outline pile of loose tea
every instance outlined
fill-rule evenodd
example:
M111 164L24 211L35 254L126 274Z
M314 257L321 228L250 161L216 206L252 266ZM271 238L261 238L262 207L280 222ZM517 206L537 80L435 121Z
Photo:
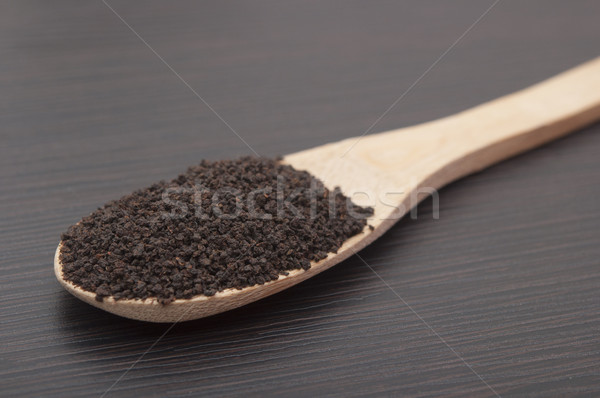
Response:
M87 291L94 292L98 301L108 296L118 299L145 299L153 296L162 304L199 295L209 296L228 288L243 288L275 280L293 270L310 268L311 261L317 261L336 251L346 239L362 232L373 209L356 206L337 189L331 191L307 172L299 171L274 159L245 157L235 160L210 162L204 161L169 182L162 181L106 204L68 229L61 237L62 243L60 258L64 278Z

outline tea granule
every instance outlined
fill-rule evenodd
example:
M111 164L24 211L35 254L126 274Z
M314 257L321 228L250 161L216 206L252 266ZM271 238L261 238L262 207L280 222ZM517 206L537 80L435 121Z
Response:
M309 173L297 170L274 159L244 157L239 159L212 162L203 161L171 181L162 181L106 204L68 229L61 237L60 259L64 278L82 289L95 293L98 302L111 295L115 300L156 298L162 304L199 295L209 296L228 288L241 289L275 280L293 270L310 268L312 261L318 261L337 251L346 239L362 232L373 209L356 206L336 188L332 192Z

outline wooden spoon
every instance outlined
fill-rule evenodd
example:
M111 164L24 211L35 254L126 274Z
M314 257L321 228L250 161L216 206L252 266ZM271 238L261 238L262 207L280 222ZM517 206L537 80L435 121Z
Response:
M275 281L238 290L228 289L210 297L198 296L188 299L179 299L167 305L161 305L154 299L136 300L105 298L103 302L95 301L95 293L84 291L63 278L59 256L61 245L57 248L54 263L55 273L60 283L73 295L90 304L115 314L134 319L153 322L177 322L201 318L242 306L281 291L324 271L362 249L380 236L427 194L459 178L574 131L600 118L600 57L534 86L448 117L419 125L360 138L353 138L321 146L286 156L282 161L299 170L306 170L319 179L330 189L337 186L357 204L374 206L374 214L369 223L374 229L365 228L362 233L347 240L336 254L330 253L327 258L311 265L309 270L295 270Z

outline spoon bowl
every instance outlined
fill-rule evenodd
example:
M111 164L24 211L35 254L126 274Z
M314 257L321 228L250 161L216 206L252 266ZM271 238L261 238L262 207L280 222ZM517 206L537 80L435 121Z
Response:
M104 297L103 301L96 300L96 294L85 290L77 286L63 277L60 255L61 244L59 244L55 253L54 264L54 272L61 285L70 293L81 300L96 307L120 316L137 320L161 323L170 323L198 319L230 310L253 302L288 288L317 274L350 256L353 252L346 250L342 253L344 246L348 246L363 238L363 234L371 234L373 233L366 227L362 234L357 235L346 241L337 254L329 253L327 258L315 263L306 271L301 269L288 271L288 275L280 275L279 279L260 285L255 285L242 289L226 289L211 296L198 295L190 299L177 299L167 305L160 304L155 298L139 299L122 299L116 300L111 297Z
M330 189L337 187L357 205L373 207L374 211L363 231L345 241L336 253L329 253L325 259L312 263L308 270L294 270L274 281L241 289L227 289L210 296L196 296L190 299L178 299L164 306L153 298L142 300L105 298L101 303L95 299L95 293L84 290L64 279L60 259L61 243L57 247L54 263L56 277L64 288L79 299L104 310L124 317L151 322L178 322L202 318L242 306L276 293L303 281L331 267L359 251L379 237L399 219L429 194L455 180L584 127L600 118L600 57L536 85L467 110L435 121L383 133L344 140L285 156L282 161L298 170L308 171Z

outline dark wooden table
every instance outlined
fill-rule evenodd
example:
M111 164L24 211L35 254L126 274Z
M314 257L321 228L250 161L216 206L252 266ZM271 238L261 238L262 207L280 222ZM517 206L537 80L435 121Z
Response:
M168 178L204 158L217 159L252 153L217 114L261 155L283 154L363 133L408 87L419 81L373 129L374 133L448 115L539 81L600 54L600 4L596 1L501 1L483 16L493 1L411 2L140 2L108 1L114 12L102 1L12 1L0 4L0 270L0 396L340 396L600 396L600 124L459 181L440 191L441 217L433 220L431 200L418 207L418 218L404 220L361 254L385 282L355 257L309 281L273 297L229 313L172 327L126 320L95 309L68 295L53 278L52 257L61 232L104 202L162 178Z

